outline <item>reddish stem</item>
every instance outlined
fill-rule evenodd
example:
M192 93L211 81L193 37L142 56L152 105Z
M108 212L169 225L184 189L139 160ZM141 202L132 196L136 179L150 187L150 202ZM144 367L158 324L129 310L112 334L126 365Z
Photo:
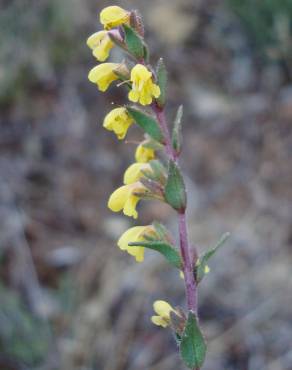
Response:
M188 310L193 312L193 313L197 314L197 287L193 271L194 267L189 244L188 237L186 217L185 211L184 209L183 213L178 213L179 221L180 250L183 263L183 269L185 285L187 301ZM168 157L172 160L176 162L178 155L175 151L172 146L171 138L168 126L166 120L165 116L164 109L156 105L158 104L153 104L152 108L156 116L163 135L165 140L165 150Z
M185 213L178 213L179 221L180 248L183 261L183 268L185 284L187 300L188 309L197 315L197 288L196 283L194 278L193 267L193 263L191 258L190 249L188 238L186 217Z
M170 133L167 125L164 110L154 103L152 106L152 108L155 113L160 126L160 128L164 137L165 141L165 145L166 153L170 159L174 160L175 162L177 156L173 149L171 141Z

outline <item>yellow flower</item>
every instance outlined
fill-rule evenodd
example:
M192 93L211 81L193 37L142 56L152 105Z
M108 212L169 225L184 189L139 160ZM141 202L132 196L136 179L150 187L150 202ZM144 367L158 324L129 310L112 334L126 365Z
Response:
M147 163L133 163L133 164L129 166L124 175L124 184L131 184L138 181L142 176L143 178L143 172L141 171L150 170L151 172L151 166Z
M143 143L142 143L138 145L138 146L135 153L135 159L136 161L141 163L145 163L155 158L155 153L154 149L143 146Z
M154 83L152 79L152 74L146 67L141 64L137 64L132 70L131 73L132 89L128 95L129 100L135 102L139 102L143 105L148 105L152 103L153 97L158 98L160 95L160 90L159 86Z
M136 210L136 206L139 200L140 200L139 196L135 195L136 192L142 193L146 193L147 189L139 182L129 185L125 185L115 190L110 197L108 203L108 207L114 212L118 212L122 210L125 215L136 219L139 216Z
M111 111L106 116L103 123L103 127L110 131L112 131L117 135L118 139L122 140L126 136L128 129L131 125L133 122L133 120L129 115L126 109L127 108L119 107L121 108L116 108Z
M154 302L153 307L154 310L157 315L155 315L151 317L151 321L156 325L161 326L165 328L166 327L170 324L170 313L172 312L176 313L176 312L170 304L165 301L161 300L159 300Z
M91 82L97 84L99 90L104 92L105 91L106 91L109 86L113 81L118 79L118 77L114 72L114 70L118 68L121 65L117 63L104 63L97 66L90 70L88 77Z
M110 50L114 47L114 43L111 40L109 36L107 31L100 31L91 35L87 40L87 44L89 48L93 50L93 54L97 59L98 61L102 62L106 60L109 56L109 54Z
M100 16L100 21L106 30L110 29L129 22L130 12L129 12L118 6L108 6L101 11Z
M147 234L148 235L153 234L155 233L154 229L152 225L149 225L145 226L136 226L129 229L125 232L124 232L120 238L117 243L119 248L126 251L131 255L135 257L137 262L142 262L144 259L144 247L140 246L136 246L134 247L127 245L131 242L138 242L143 241L145 240L144 236Z

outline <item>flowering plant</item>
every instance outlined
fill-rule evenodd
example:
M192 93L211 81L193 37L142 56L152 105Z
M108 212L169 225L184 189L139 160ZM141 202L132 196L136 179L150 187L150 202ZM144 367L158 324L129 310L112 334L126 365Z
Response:
M116 6L108 6L100 12L100 21L105 29L95 33L88 38L87 43L97 61L104 62L108 58L112 48L118 46L128 54L131 60L127 62L117 63L102 63L94 67L89 73L88 77L91 82L96 84L100 91L106 91L113 81L119 81L118 86L124 85L128 90L128 101L142 105L143 109L136 105L127 105L115 108L105 116L103 126L108 130L113 131L120 140L124 139L131 125L136 124L144 131L144 138L136 148L135 157L136 162L129 166L124 175L123 185L114 191L108 200L108 207L114 212L122 211L127 216L138 219L137 205L140 200L154 199L169 204L178 214L179 248L176 247L174 240L165 226L155 221L150 225L134 226L124 232L117 242L120 249L126 251L139 262L143 262L145 249L152 249L164 256L167 262L179 271L185 283L187 310L177 307L173 308L170 304L162 300L154 302L153 307L156 314L152 316L152 322L156 325L172 328L183 361L188 368L197 370L202 367L206 353L206 344L199 325L198 314L197 289L200 282L209 271L208 261L228 237L226 233L213 248L199 256L195 248L189 244L186 219L187 197L184 181L178 162L182 147L181 123L183 111L182 105L178 109L171 134L165 115L167 73L162 57L158 62L155 70L150 64L148 47L144 39L144 28L141 17L136 10L128 11Z

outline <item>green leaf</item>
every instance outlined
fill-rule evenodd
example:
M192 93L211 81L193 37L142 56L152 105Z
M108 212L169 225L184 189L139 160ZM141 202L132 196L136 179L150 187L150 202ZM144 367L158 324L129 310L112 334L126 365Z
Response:
M197 319L194 313L190 312L189 313L188 319L186 323L185 329L182 336L180 346L180 353L183 361L188 368L193 369L200 369L204 362L205 357L206 353L206 344L202 334L199 327Z
M157 99L157 102L160 107L163 107L165 104L166 99L167 81L167 71L164 63L162 58L160 58L157 65L157 70L156 68L158 87L159 85L161 93L160 95Z
M172 160L169 161L168 175L167 182L165 188L165 198L167 202L175 209L181 212L185 209L186 205L186 194L184 182L180 171L176 163Z
M154 250L162 254L172 266L173 266L180 269L181 267L181 259L179 253L170 245L163 241L159 241L155 240L157 241L146 241L132 242L127 245L132 246L141 246L150 249Z
M124 24L123 27L125 34L125 42L127 46L129 53L133 55L137 58L140 59L144 57L144 44L142 39L135 30L128 26Z
M199 263L196 267L195 269L196 273L196 281L199 282L202 280L205 275L205 267L206 267L209 260L218 250L226 241L230 236L230 232L227 232L222 235L214 247L210 249L206 252L200 257L199 258Z
M177 111L177 112L174 124L172 136L172 145L174 149L177 153L180 153L181 149L182 141L182 135L181 130L182 132L181 123L181 122L183 114L183 107L184 106L180 105Z
M138 109L131 107L127 106L126 108L129 114L140 127L148 134L154 139L160 142L164 141L163 140L163 136L157 122L154 118Z

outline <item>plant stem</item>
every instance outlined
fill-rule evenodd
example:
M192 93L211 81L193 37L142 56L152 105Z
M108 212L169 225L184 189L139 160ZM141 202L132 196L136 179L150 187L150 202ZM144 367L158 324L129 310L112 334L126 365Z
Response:
M187 227L186 216L185 211L184 213L178 213L179 221L180 248L183 261L183 268L186 292L188 309L197 315L197 286L194 277L193 269L193 265L190 253L190 249L188 239Z
M164 111L162 107L161 109L157 104L153 103L152 108L154 112L155 113L160 126L160 128L164 137L165 141L165 145L166 153L170 159L176 161L177 157L177 155L173 149L171 141L171 138L169 130L167 124Z
M188 310L191 311L197 315L197 285L194 277L193 268L194 267L192 259L188 237L186 216L185 209L182 213L178 212L179 224L180 250L183 263L183 269L187 302ZM169 159L175 161L177 164L178 155L175 151L172 146L171 138L168 126L166 120L165 116L164 109L157 106L157 104L153 104L152 108L156 116L165 140L165 150L167 155Z

